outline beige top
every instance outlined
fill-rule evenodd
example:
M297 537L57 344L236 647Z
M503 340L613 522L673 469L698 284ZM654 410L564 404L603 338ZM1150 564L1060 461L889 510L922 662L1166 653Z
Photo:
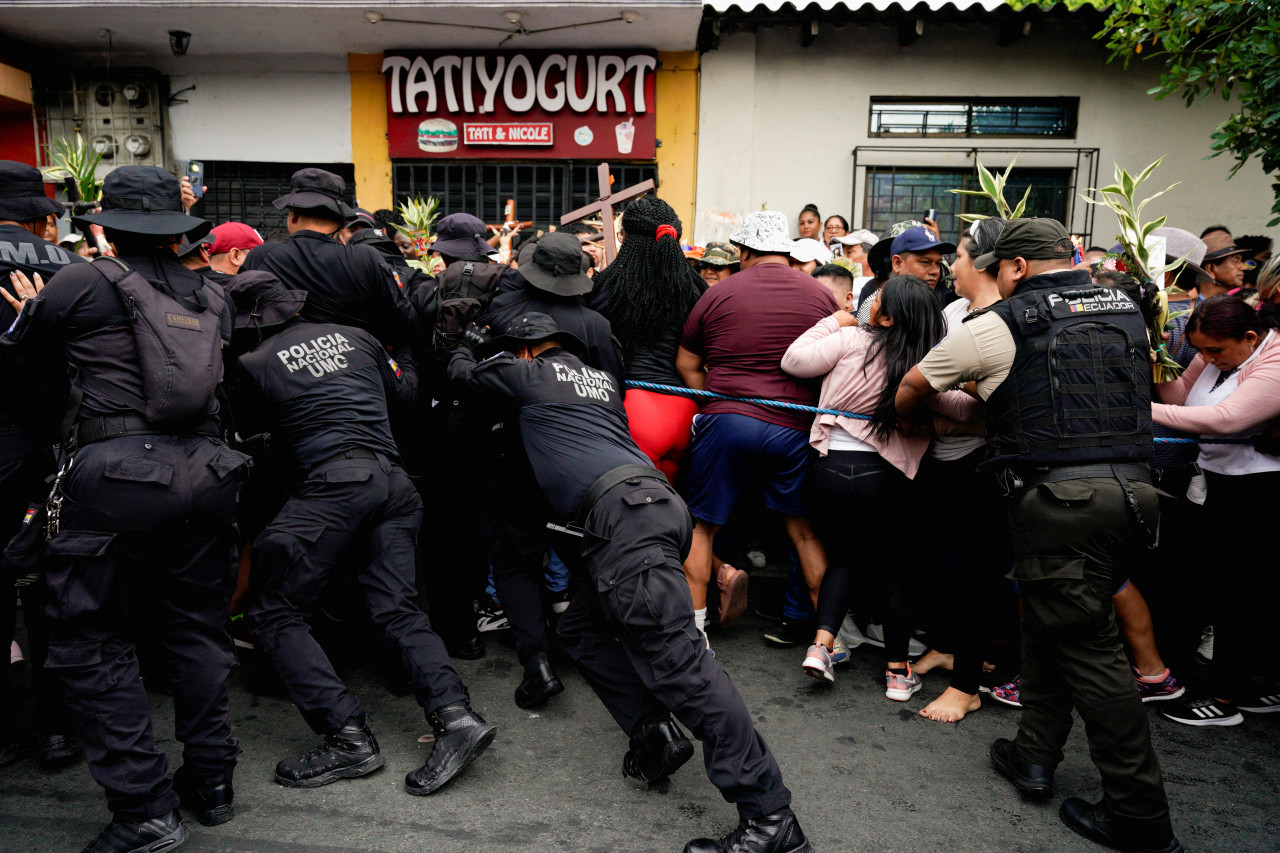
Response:
M940 392L955 388L969 381L975 381L978 394L982 400L987 400L1008 375L1014 362L1016 350L1016 342L1006 323L995 313L986 313L959 324L951 330L947 338L932 350L917 367L936 392Z

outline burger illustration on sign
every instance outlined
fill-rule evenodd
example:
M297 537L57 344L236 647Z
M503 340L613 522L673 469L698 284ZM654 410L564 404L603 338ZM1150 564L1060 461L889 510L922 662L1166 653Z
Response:
M456 150L458 146L458 127L453 122L442 118L433 118L422 121L418 128L418 146L421 150L434 153L442 153Z

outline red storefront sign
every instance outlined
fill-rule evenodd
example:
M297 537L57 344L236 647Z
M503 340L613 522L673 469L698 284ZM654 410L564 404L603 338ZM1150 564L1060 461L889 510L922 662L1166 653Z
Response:
M387 51L382 69L387 78L388 141L392 159L416 158L625 159L653 159L656 153L654 95L657 58L653 52L586 53L528 52L453 53L410 51Z

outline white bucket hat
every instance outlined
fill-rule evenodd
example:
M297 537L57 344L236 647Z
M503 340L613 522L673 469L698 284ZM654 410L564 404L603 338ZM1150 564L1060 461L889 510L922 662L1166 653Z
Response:
M791 258L801 263L815 261L822 265L831 261L833 257L832 251L818 240L811 238L802 238L795 241L790 254Z
M789 222L786 215L777 211L762 210L752 212L745 217L739 229L730 235L729 242L757 253L789 255L796 244L789 236Z

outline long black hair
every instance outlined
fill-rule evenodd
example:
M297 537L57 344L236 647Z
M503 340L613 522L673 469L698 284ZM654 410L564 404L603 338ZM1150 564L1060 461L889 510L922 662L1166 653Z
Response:
M875 336L863 369L882 356L886 366L886 382L871 418L872 432L881 439L886 439L897 427L895 400L898 387L904 377L947 334L941 308L927 283L914 276L899 275L890 278L879 292L880 304L879 313L893 319L892 325L866 327Z
M608 293L608 301L602 312L611 322L613 332L622 344L624 357L630 359L639 343L652 339L672 323L683 320L706 289L706 284L685 258L679 242L682 225L673 208L661 199L648 196L633 200L624 210L621 223L626 235L615 260L596 276L596 290ZM674 228L674 237L666 228L662 237L656 235L662 226Z

